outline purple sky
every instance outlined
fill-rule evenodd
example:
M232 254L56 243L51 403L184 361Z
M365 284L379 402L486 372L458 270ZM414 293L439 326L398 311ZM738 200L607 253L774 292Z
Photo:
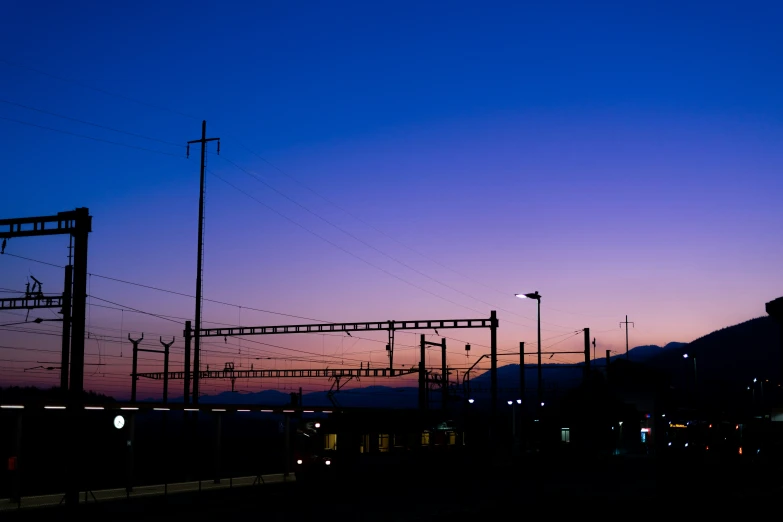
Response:
M447 12L433 6L346 3L331 7L266 2L264 6L169 3L119 7L85 1L63 7L14 1L0 8L0 135L4 159L0 218L40 215L86 206L92 214L86 387L128 397L131 347L127 334L157 343L159 336L176 336L171 368L182 366L182 322L194 315L194 299L107 280L105 276L191 295L195 293L199 150L184 159L184 142L199 138L201 118L208 121L208 136L221 137L221 156L210 147L206 210L204 297L240 306L204 303L204 323L259 325L335 321L483 318L498 310L500 352L516 352L519 340L536 350L536 302L518 300L514 292L541 292L544 350L581 350L581 328L589 327L600 351L625 352L625 334L618 324L629 315L631 346L690 341L717 329L765 314L763 303L783 295L781 181L781 41L774 22L783 14L777 4L711 5L709 12L673 4L629 10L625 3L600 10L573 3L544 8L457 4ZM384 335L312 336L209 340L202 363L216 369L230 361L243 368L387 365ZM26 369L59 361L57 322L0 328L0 384L57 384L57 371ZM0 255L0 292L11 297L33 274L49 293L62 291L62 269ZM58 265L66 263L67 237L11 239L5 252ZM465 367L488 350L488 331L447 331L450 366ZM395 363L414 363L418 334L398 333ZM286 382L237 382L240 390L279 388ZM140 371L162 371L158 355L144 354ZM159 395L160 382L140 381L140 397ZM228 389L228 382L203 382L204 394ZM0 325L25 320L24 312L4 313ZM329 382L307 381L305 391L328 389ZM416 378L359 384L413 384ZM131 308L174 318L169 321L133 312ZM44 309L29 316L54 319L56 314ZM551 361L572 362L579 356L556 355ZM474 345L467 361L464 342Z

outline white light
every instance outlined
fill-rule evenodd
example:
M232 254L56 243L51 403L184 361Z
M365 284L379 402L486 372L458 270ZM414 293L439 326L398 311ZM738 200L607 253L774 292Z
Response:
M619 421L619 425L622 426L623 425L623 421Z
M332 413L332 410L323 410L323 413L330 413L328 414Z
M121 407L120 410L134 411L140 409L137 407Z
M469 401L468 402L471 404L473 404L475 401L475 399L471 398L467 400Z
M326 460L325 463L325 465L329 466L330 464L331 466L331 462L330 460Z
M273 410L267 409L263 409L259 411L264 412L270 413L274 411Z
M87 410L104 410L104 407L97 406L85 406L84 409Z
M197 412L200 410L197 408L185 408L184 411L193 412Z
M213 412L224 412L227 410L223 409L212 409Z
M508 405L512 405L513 403L513 401L512 400L508 400L507 403Z
M124 425L125 421L123 417L121 415L117 415L113 420L113 424L116 429L121 429Z
M662 413L662 417L665 417L667 415L663 414Z
M314 413L314 410L303 410L303 413Z
M686 352L684 355L683 353L683 358L688 358L688 354Z
M541 402L541 403L542 408L545 404L544 402Z
M690 444L686 442L684 445L686 447L690 446L688 445Z
M0 409L24 409L24 406L22 405L0 405Z
M315 428L320 428L321 426L322 425L318 422L317 422L314 424Z
M44 409L64 409L67 407L63 406L44 406Z
M157 407L152 409L155 411L170 411L170 409L168 408L159 408Z
M295 462L299 465L300 465L304 462L300 459L299 459Z
M668 446L671 446L673 444L670 442L669 441Z
M526 299L527 297L526 295L522 294L515 294L516 297Z
M754 383L758 381L757 380L755 377L753 380Z
M248 409L239 409L241 410L237 410L237 412L250 412L250 410Z
M522 400L521 399L517 399L517 404L522 404Z

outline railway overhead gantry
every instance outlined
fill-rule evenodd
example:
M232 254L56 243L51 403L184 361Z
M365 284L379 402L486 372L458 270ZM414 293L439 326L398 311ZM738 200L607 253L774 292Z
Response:
M336 380L362 377L381 376L393 377L418 373L420 394L425 392L427 378L423 357L418 368L402 369L395 369L393 365L394 332L401 330L416 330L467 329L486 328L490 330L490 358L492 363L490 373L490 380L493 413L496 407L497 397L497 329L499 325L496 312L492 310L489 318L469 319L360 322L293 325L231 327L194 330L188 320L184 333L186 369L181 372L168 372L167 379L185 379L185 403L189 402L190 391L188 381L192 378L194 384L205 378L270 378L285 377L308 378L328 378ZM189 364L190 358L191 340L197 337L229 337L263 335L308 334L329 333L372 332L387 331L389 336L389 343L386 348L389 353L389 368L336 369L240 370L216 370L208 371L191 369ZM160 372L135 374L132 378L139 377L161 379L165 376ZM193 395L192 404L198 404L198 397ZM420 404L424 404L423 397L420 397Z

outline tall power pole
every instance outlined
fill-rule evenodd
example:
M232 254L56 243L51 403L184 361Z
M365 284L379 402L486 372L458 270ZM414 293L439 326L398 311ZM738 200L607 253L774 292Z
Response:
M198 220L198 242L197 265L196 298L194 344L194 354L193 363L194 367L193 384L193 404L198 404L199 391L200 337L201 320L202 292L203 235L204 215L205 162L206 154L206 144L211 141L218 141L218 155L220 148L220 138L206 138L206 120L202 121L202 134L201 139L188 141L188 157L190 144L201 143L200 180L199 213Z
M629 357L629 351L628 330L628 324L634 325L635 328L635 326L633 322L629 322L628 320L628 316L626 314L626 319L625 321L620 323L620 327L622 328L622 325L625 324L626 334L626 359L630 358Z

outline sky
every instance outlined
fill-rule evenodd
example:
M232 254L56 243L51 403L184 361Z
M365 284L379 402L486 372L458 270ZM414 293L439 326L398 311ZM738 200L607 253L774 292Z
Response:
M765 315L764 303L783 295L781 179L783 119L780 22L783 8L779 2L685 3L441 2L43 2L10 0L0 5L0 148L3 158L0 218L38 216L87 206L94 219L90 236L85 387L126 399L130 392L131 335L152 350L173 339L171 369L183 367L183 322L195 316L199 173L198 144L186 159L186 142L200 138L202 119L221 146L208 145L204 228L203 326L484 318L497 310L500 365L518 362L519 341L532 355L537 349L536 301L516 299L514 293L541 292L541 346L546 362L578 362L583 348L583 328L589 328L600 353L625 353L627 315L630 346L691 341L718 329ZM385 334L268 336L203 340L202 368L299 368L387 366ZM57 385L60 323L11 324L36 318L57 319L57 310L0 311L0 385ZM5 297L19 295L31 275L43 282L46 294L62 292L68 236L10 239L0 260L0 289ZM449 367L464 369L490 350L488 330L397 332L394 366L415 364L420 333L434 343L446 336ZM332 383L243 380L236 390L322 391ZM139 372L163 371L161 355L141 353ZM363 380L350 386L415 385L413 378ZM160 397L162 383L142 378L138 397ZM202 393L213 394L231 388L226 380L202 381ZM430 348L426 365L440 366L440 353ZM174 382L170 396L181 394L181 382Z

